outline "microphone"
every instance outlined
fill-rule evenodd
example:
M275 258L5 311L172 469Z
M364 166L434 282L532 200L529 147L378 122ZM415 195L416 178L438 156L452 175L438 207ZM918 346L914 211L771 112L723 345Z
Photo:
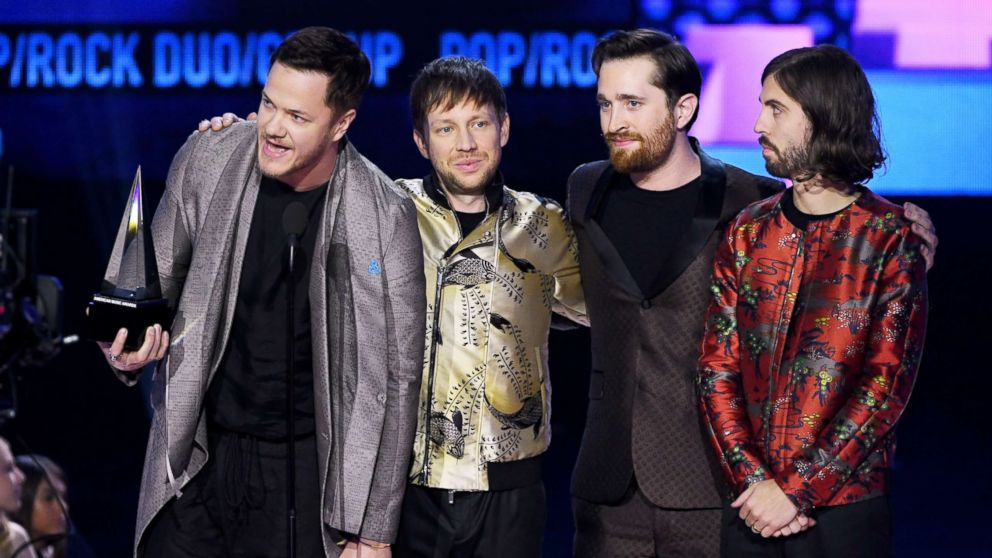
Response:
M287 399L286 412L287 443L286 478L287 510L287 557L296 558L296 506L295 489L296 485L295 456L295 408L296 404L295 381L296 368L295 363L295 286L293 281L294 273L295 254L300 244L300 239L308 224L307 210L303 203L294 200L285 207L282 220L283 229L287 237L288 248L287 303L287 327L286 348L287 376L286 395Z
M306 208L303 203L296 201L292 201L285 209L283 213L282 222L284 232L287 236L287 240L289 247L289 273L292 274L294 270L295 254L299 246L299 240L308 225L308 217Z

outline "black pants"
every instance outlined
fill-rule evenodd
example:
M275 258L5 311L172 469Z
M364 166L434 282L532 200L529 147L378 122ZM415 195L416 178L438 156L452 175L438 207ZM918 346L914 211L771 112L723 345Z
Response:
M405 492L398 538L392 549L395 558L421 557L441 558L498 557L528 558L540 556L546 516L546 504L543 484L538 483L526 487L486 492L458 492L408 485Z
M720 508L672 509L656 507L633 483L622 500L614 505L599 504L573 497L573 505L576 527L574 555L579 558L689 557L698 558L715 558L719 552Z
M880 558L891 556L891 521L888 497L880 497L856 503L817 509L810 515L817 521L817 525L799 534L786 537L766 539L752 532L738 515L739 511L728 506L724 509L721 536L721 555L725 558L765 557L770 558Z
M210 461L184 489L181 497L170 501L151 524L142 547L144 558L202 558L251 557L268 558L287 555L286 484L286 467L287 443L266 442L248 436L210 430ZM324 557L321 535L320 492L318 478L315 436L296 440L296 518L297 557Z

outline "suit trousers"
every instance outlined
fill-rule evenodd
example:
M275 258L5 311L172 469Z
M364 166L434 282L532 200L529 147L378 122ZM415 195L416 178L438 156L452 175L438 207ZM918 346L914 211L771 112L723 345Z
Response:
M634 481L621 501L614 504L600 504L573 497L576 532L574 547L574 555L579 558L688 557L697 558L715 558L719 555L720 509L682 509L660 508L651 503L637 486Z
M817 520L817 525L801 533L787 537L766 539L752 532L738 515L739 511L728 506L724 510L721 537L721 555L726 558L884 558L892 555L891 542L891 517L888 497L878 497L855 503L814 509L810 516Z
M546 500L543 482L517 488L479 492L462 492L408 485L404 497L399 533L393 548L393 556L397 558L500 558L504 557L531 558L540 556L546 517Z
M287 442L268 442L251 436L211 429L209 433L210 459L204 467L184 488L180 498L171 500L150 525L140 556L147 558L204 558L249 557L268 558L287 555L287 512L286 471ZM315 436L311 435L295 440L296 461L296 523L297 557L324 556L321 534L320 493Z

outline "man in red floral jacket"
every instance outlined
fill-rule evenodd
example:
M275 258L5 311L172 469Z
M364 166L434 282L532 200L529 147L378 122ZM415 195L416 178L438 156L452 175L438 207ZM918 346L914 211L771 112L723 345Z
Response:
M840 47L820 46L789 51L771 61L762 75L761 112L755 126L769 173L794 181L791 189L751 205L732 222L715 256L712 292L700 362L699 386L703 416L735 498L724 513L721 545L723 556L888 556L891 552L887 482L895 447L895 427L911 393L924 342L927 306L925 265L902 209L861 186L883 164L873 93L859 64Z

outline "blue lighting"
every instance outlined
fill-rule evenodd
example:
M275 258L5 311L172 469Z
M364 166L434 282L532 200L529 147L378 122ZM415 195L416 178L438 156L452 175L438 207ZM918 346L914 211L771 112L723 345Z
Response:
M671 0L642 0L641 5L642 10L647 17L654 20L663 20L669 17L672 6Z
M770 5L771 12L776 19L780 21L791 21L795 19L799 13L801 6L801 2L798 0L771 0Z
M818 42L827 38L834 32L834 23L829 17L821 13L817 12L811 14L804 19L804 23L810 26L814 33L814 37Z
M716 20L720 22L725 22L731 19L740 6L738 0L707 0L707 8L711 16Z
M687 12L676 19L673 24L673 27L677 36L683 38L687 36L688 28L693 25L706 24L707 22L706 18L701 14L697 12Z

